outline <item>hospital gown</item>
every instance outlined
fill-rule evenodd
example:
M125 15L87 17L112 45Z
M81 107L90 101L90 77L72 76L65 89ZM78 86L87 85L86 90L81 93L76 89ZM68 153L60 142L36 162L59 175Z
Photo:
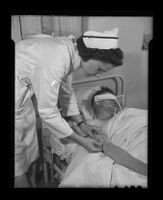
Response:
M63 116L75 115L79 114L79 112L73 90L71 86L72 78L72 72L80 67L80 57L79 57L72 38L66 37L62 37L54 38L50 36L42 35L37 36L23 40L16 44L15 66L15 140L15 177L24 174L28 169L31 163L39 157L38 150L38 145L35 118L35 112L32 103L31 98L34 93L37 99L38 109L43 125L43 130L45 128L52 134L59 139L71 135L73 131L68 124L62 117L57 107L58 99L58 94L61 107Z

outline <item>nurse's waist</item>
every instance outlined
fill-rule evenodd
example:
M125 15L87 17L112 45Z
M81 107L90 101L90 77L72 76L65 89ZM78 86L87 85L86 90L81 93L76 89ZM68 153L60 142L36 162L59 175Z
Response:
M31 78L31 71L28 66L23 63L22 61L18 60L16 60L16 72L15 72L17 77L24 78L22 77L26 78L24 77L28 78Z

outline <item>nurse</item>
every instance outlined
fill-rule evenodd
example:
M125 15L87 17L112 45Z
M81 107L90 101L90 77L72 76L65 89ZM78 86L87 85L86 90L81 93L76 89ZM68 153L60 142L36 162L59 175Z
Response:
M21 41L16 44L15 59L15 187L29 187L29 185L26 174L32 163L39 157L37 136L36 129L36 116L33 104L31 98L35 94L37 101L37 110L42 122L43 127L53 134L59 139L65 138L69 139L82 146L90 152L98 152L100 150L94 140L88 140L74 132L62 116L69 117L80 127L82 131L89 135L91 134L93 130L100 131L96 126L87 125L83 120L80 114L72 87L71 88L72 76L72 72L81 68L82 68L86 76L93 76L97 74L106 72L117 66L122 65L123 53L118 46L118 29L116 28L102 33L90 31L85 32L81 37L76 40L73 36L67 37L56 37L40 34ZM58 108L58 101L62 110L61 114Z

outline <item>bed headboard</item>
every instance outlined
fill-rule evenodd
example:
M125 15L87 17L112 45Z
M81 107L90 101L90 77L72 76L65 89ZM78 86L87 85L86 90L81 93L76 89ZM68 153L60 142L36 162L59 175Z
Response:
M123 108L125 105L125 82L123 76L118 74L114 74L116 75L99 75L95 77L91 77L86 79L84 79L77 81L73 81L73 83L72 85L75 91L78 103L79 101L79 104L87 91L92 89L95 88L103 86L107 86L108 88L112 89L118 98L121 105Z

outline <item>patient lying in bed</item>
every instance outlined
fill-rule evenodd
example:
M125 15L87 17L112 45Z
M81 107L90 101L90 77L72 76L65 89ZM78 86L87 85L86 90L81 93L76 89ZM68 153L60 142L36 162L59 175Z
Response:
M84 148L77 146L71 162L70 163L60 184L60 187L106 187L121 186L119 187L128 186L147 186L147 111L133 108L122 108L116 98L112 91L107 88L103 88L90 95L87 100L83 101L81 110L87 123L101 127L103 131L103 135L97 135L95 132L94 138L102 144L103 152L99 153L88 153Z

